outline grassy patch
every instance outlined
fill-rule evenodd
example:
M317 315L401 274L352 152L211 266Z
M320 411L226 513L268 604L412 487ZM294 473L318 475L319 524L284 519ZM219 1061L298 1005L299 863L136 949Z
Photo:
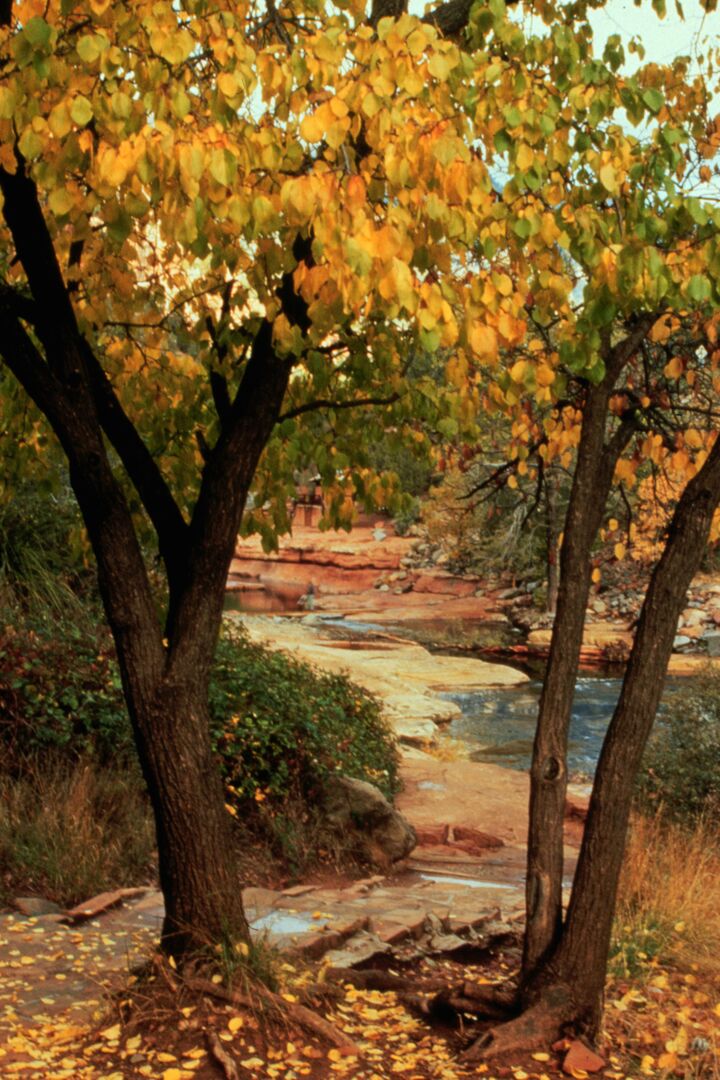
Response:
M0 774L0 897L6 901L13 895L42 895L68 907L103 890L152 880L155 837L151 814L138 770L116 771L85 758L72 763L60 759L46 760L40 765L36 762L27 766L22 774Z
M691 828L683 828L659 815L652 818L638 817L631 828L620 887L616 915L616 939L610 968L617 974L635 976L658 963L671 963L688 970L699 970L715 975L720 974L720 838L716 823L701 819Z

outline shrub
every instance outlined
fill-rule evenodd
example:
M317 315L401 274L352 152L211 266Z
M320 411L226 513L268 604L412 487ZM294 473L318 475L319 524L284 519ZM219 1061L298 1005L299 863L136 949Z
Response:
M661 716L647 751L638 783L638 804L643 809L661 806L666 816L677 822L691 824L706 816L710 821L720 811L720 673L708 668L693 685L690 690L671 698L666 710Z
M109 634L67 621L24 620L16 608L13 625L0 628L0 742L4 748L6 762L17 762L25 756L36 757L48 751L62 751L73 757L92 754L101 762L129 758L133 753L130 727L122 694L119 674Z
M289 797L312 801L321 791L324 777L335 771L374 783L389 797L397 791L397 753L394 740L376 699L342 675L323 673L284 654L250 642L242 630L228 630L220 640L210 692L212 731L231 803L272 801L280 804Z

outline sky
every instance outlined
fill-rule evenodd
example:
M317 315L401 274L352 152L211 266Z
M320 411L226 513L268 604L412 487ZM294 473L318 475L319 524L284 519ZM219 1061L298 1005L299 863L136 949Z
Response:
M684 19L680 19L675 10L674 0L667 0L668 12L663 20L658 18L647 0L639 8L630 0L609 0L605 8L593 13L591 20L597 36L598 52L609 36L618 32L625 41L634 36L640 39L645 49L645 62L667 63L678 55L689 55L695 57L707 50L708 42L716 51L720 45L720 10L706 15L697 0L688 0L683 4ZM628 67L634 67L639 62L632 56Z

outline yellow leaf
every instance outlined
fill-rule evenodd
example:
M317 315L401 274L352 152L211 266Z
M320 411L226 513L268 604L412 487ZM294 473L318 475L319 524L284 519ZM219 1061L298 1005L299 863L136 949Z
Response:
M625 557L626 551L626 546L622 543L617 543L614 547L614 552L616 559L621 560Z
M222 72L217 79L217 85L222 94L227 98L234 98L238 92L238 87L235 75L229 72Z
M666 378L677 379L682 374L684 366L681 357L673 357L664 368L664 374Z
M609 163L602 166L599 172L599 178L601 183L609 193L614 194L618 192L618 183L615 167Z
M60 188L52 191L49 196L48 201L51 211L57 216L61 216L68 213L72 208L74 204L73 198L65 188Z
M510 370L510 376L513 381L517 383L522 383L528 366L526 361L520 360L514 364Z
M498 355L498 345L497 334L493 328L483 324L478 323L474 323L469 332L468 337L468 342L474 353L484 359L495 361Z
M600 569L596 567L593 570L591 575L593 583L599 583L602 577ZM617 1008L621 1008L621 1002L612 1002Z
M174 1068L169 1068L163 1071L162 1076L162 1080L182 1080L183 1073L179 1068L173 1067Z
M556 375L555 371L546 364L541 363L536 370L536 381L539 386L546 387L551 385L555 381Z
M316 142L323 138L325 131L325 126L322 108L317 110L303 119L300 126L300 133L303 139L309 142Z
M244 1021L242 1017L238 1016L234 1016L229 1019L228 1024L228 1028L233 1034L243 1027Z
M534 154L532 149L527 144L523 143L519 147L517 152L516 161L517 167L523 172L524 172L530 169L534 161Z
M61 102L52 109L48 116L48 125L51 131L56 138L62 138L69 133L72 128L72 122L68 106L66 102Z
M100 1033L100 1037L108 1041L117 1041L119 1038L121 1029L119 1023L101 1032Z

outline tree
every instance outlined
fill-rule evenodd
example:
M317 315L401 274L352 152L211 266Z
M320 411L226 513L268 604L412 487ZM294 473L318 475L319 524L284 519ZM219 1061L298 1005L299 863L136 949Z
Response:
M0 355L62 444L97 562L101 592L118 651L124 689L156 817L166 914L163 945L180 958L202 946L248 933L231 856L229 827L207 733L207 686L229 563L240 524L271 534L286 524L287 479L297 458L312 459L333 489L332 513L338 521L350 495L372 496L374 480L351 463L373 423L397 424L414 411L452 405L447 430L470 424L479 411L535 402L553 406L542 422L547 455L579 448L562 557L558 614L535 754L524 972L515 1007L526 1011L493 1045L546 1037L562 1022L594 1030L633 766L653 709L654 694L635 709L646 679L658 684L676 610L717 501L718 454L709 429L685 457L689 477L639 628L626 688L600 770L570 913L563 924L560 903L565 732L590 577L589 553L615 470L634 471L621 455L638 429L665 448L663 381L680 383L681 369L645 370L643 348L671 320L688 318L707 346L689 355L714 381L718 212L692 192L695 181L707 182L720 131L707 117L707 90L682 61L625 75L619 38L595 57L584 7L528 4L541 29L530 34L495 0L486 7L450 0L418 20L393 0L364 3L248 6L223 0L135 0L119 8L104 0L21 0L0 29L0 189L4 226L0 247ZM168 588L161 615L137 538L150 524ZM443 388L413 368L415 359L443 349L448 357ZM534 418L530 404L513 437L517 459L528 461ZM579 928L589 913L603 929L592 956ZM251 485L272 509L244 511ZM617 778L621 798L607 800L608 777Z
M116 8L106 0L23 0L0 10L0 180L3 226L0 242L0 356L61 444L97 563L100 591L115 641L127 703L157 825L161 883L167 905L162 942L178 959L225 938L247 937L222 790L208 740L207 689L230 559L260 458L266 452L257 505L274 496L272 520L256 508L244 520L272 542L273 529L287 524L288 475L311 439L314 461L333 492L331 514L338 520L351 493L370 498L384 493L362 470L351 471L342 447L354 440L350 408L385 407L394 423L401 422L400 400L415 348L429 351L475 334L480 349L495 340L473 330L473 303L462 326L454 314L463 304L426 273L429 266L450 267L454 244L407 192L446 184L464 201L488 185L486 170L459 136L468 126L446 97L447 73L460 64L460 53L428 23L406 17L395 34L390 19L377 40L359 4L331 14L322 4L255 11L254 5L205 0L134 2ZM155 539L167 595L157 599L139 541L149 528ZM418 409L438 392L425 378ZM453 0L452 15L470 8Z

